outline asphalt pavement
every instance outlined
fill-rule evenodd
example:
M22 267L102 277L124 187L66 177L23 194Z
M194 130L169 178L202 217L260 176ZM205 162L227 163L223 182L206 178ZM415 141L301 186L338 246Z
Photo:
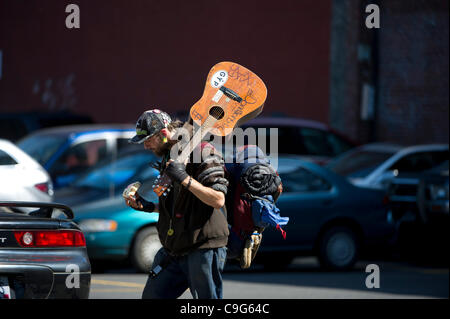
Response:
M333 272L321 270L316 259L311 257L306 258L296 258L286 270L277 272L266 272L261 265L254 265L248 270L241 270L235 265L228 265L223 273L224 285L224 299L372 299L449 298L449 271L448 266L415 265L407 262L385 261L359 261L351 271L341 272ZM132 268L109 268L102 273L92 273L90 299L140 299L148 275L135 273ZM191 295L188 289L180 298L185 299L192 299Z

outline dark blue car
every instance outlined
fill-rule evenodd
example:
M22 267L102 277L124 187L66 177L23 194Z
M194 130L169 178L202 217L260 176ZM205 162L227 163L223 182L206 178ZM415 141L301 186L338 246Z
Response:
M292 157L278 158L278 170L283 183L283 193L277 201L281 216L290 218L288 225L282 228L288 233L285 241L277 230L266 229L263 234L262 242L257 258L268 266L282 266L288 264L296 255L313 255L318 257L321 264L326 268L339 270L351 268L357 260L361 250L368 246L388 244L395 233L395 226L389 206L386 194L382 191L373 190L354 186L344 178L319 165Z

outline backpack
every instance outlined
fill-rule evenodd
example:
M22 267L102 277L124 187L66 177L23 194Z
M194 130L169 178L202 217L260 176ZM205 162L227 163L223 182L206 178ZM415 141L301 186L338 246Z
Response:
M288 223L289 217L281 217L275 203L282 192L282 184L279 176L262 150L255 145L246 145L237 149L233 155L233 162L224 164L229 177L230 185L226 200L227 215L230 233L227 246L227 259L239 260L241 268L249 268L260 246L264 229L270 226L280 231L285 240L287 234L281 227Z

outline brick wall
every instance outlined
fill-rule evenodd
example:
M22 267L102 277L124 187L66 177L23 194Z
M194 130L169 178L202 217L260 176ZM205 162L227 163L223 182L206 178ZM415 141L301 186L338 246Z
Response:
M376 131L377 139L383 141L387 140L412 144L438 142L449 143L449 14L448 1L439 1L419 0L409 1L382 1L381 14L381 28L379 34L379 101Z
M449 20L448 1L420 0L403 1L399 0L370 1L362 0L352 0L346 1L334 0L332 14L330 84L330 125L347 133L361 142L387 141L405 144L436 143L448 143L449 139ZM371 79L376 90L374 112L374 118L367 120L361 119L361 94L363 83ZM365 5L371 2L379 3L381 17L381 28L377 30L365 28ZM369 52L369 65L365 64L360 54L371 45ZM372 76L366 77L369 72Z
M97 122L133 122L146 109L157 106L172 113L181 110L187 111L201 97L208 72L213 65L221 61L233 61L248 67L262 78L268 87L268 96L263 114L276 112L328 122L329 61L329 44L331 1L297 0L276 1L240 0L197 0L193 1L119 0L48 0L44 1L9 0L0 2L0 48L3 52L3 76L0 80L0 112L37 110L68 110L92 115ZM71 2L80 5L81 29L67 29L65 7Z

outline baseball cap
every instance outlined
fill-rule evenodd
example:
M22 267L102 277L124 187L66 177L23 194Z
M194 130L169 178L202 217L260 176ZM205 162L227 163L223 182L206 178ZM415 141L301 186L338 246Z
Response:
M136 127L136 135L130 139L129 138L129 143L138 144L142 143L149 138L157 133L162 129L167 127L172 121L168 114L158 109L146 110L137 120Z

